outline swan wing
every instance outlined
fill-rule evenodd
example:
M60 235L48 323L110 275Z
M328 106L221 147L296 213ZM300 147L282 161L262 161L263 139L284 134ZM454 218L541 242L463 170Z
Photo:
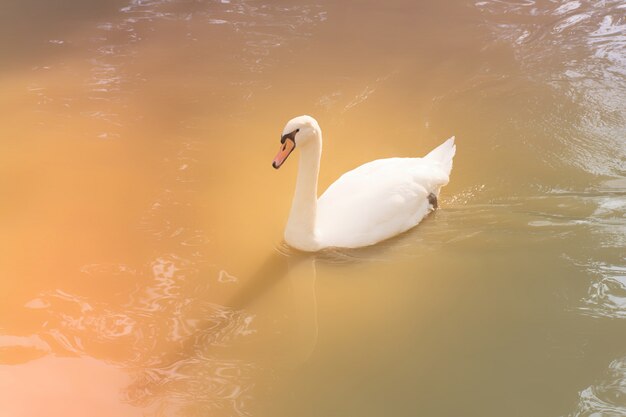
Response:
M372 161L344 174L326 190L318 200L317 223L317 231L321 243L326 247L356 247L370 245L403 232L418 224L432 208L428 199L430 193L438 195L440 188L448 182L449 169L436 158L391 158Z

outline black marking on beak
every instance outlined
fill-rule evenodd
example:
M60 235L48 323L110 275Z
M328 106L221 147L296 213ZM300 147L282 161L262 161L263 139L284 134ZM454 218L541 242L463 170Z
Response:
M295 146L295 137L296 135L299 131L299 129L297 129L289 133L285 134L281 137L281 144L285 144L285 140L290 139L294 144Z

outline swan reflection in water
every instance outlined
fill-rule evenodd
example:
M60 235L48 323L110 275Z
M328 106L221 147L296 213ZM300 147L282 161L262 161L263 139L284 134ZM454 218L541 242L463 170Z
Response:
M292 252L285 248L269 255L244 283L242 288L223 304L228 311L237 312L246 312L246 315L258 316L264 307L263 302L265 297L270 295L272 289L280 284L288 284L291 301L286 311L291 312L288 322L296 325L295 335L288 348L267 347L267 351L281 352L280 357L272 357L272 362L296 364L306 361L314 349L317 338L317 306L314 286L316 277L316 255ZM201 327L197 329L183 341L179 350L170 353L168 362L173 363L181 359L190 357L200 352L210 355L216 335L229 330L236 314L225 314L220 316L218 323L210 322L207 327ZM257 347L255 354L266 350L263 346ZM266 343L276 344L276 341L271 338ZM257 334L261 339L265 336ZM284 332L273 329L279 333Z
M212 321L205 327L199 327L180 344L180 348L162 357L157 366L158 370L169 369L173 371L183 368L179 364L192 364L195 368L194 374L185 376L199 385L220 383L220 375L207 374L203 380L197 367L214 366L222 355L237 357L230 365L242 367L236 371L240 378L230 381L229 395L237 396L237 400L232 401L233 408L243 407L239 402L258 405L263 397L257 385L252 393L254 381L267 380L273 375L291 371L304 365L315 352L318 336L318 315L315 285L317 277L317 267L321 265L328 266L353 265L379 261L386 258L395 249L402 248L409 241L416 243L414 233L408 232L379 245L357 249L329 249L315 253L307 253L294 250L283 244L265 258L233 296L222 304L234 314L219 315L219 322ZM219 335L233 333L238 312L244 312L247 317L255 317L257 332L252 335L254 342L242 337L229 344L227 353ZM142 372L150 378L142 377L132 391L141 395L156 394L151 388L138 386L145 383L167 386L169 381L182 377L174 372L155 372L153 367ZM165 390L157 394L164 403L181 394ZM188 399L189 404L198 403L198 397ZM282 316L277 318L272 316L278 312ZM210 396L215 394L204 389Z
M287 346L276 346L280 343L270 336L266 342L272 346L267 346L267 351L280 352L280 354L272 357L272 366L285 366L289 368L297 367L307 361L315 349L318 333L318 317L315 284L317 277L317 265L355 264L363 262L374 262L383 259L383 255L393 248L402 246L402 242L413 238L409 232L378 245L356 249L328 249L314 253L301 252L282 244L262 262L233 296L223 304L231 311L244 311L253 315L263 315L265 302L284 302L289 304L281 311L289 316L287 331L268 328L267 332L288 333L288 340L282 340ZM207 335L219 333L231 325L232 316L224 315L218 325L211 324L210 328L201 328L185 339L180 350L172 354L172 361L192 355L199 350L211 349L211 345L206 345L211 339ZM273 292L280 286L288 286L288 300L278 300ZM258 347L255 353L266 349Z

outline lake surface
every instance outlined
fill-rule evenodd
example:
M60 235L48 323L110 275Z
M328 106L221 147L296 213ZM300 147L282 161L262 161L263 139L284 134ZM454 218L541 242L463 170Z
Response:
M0 7L0 415L10 417L86 416L433 417L613 417L626 415L626 5L625 1L455 0L328 1L176 0L7 0ZM457 153L450 184L441 191L440 208L412 231L373 247L308 255L291 250L281 241L295 182L297 159L291 159L277 172L271 166L285 121L301 113L316 116L325 134L319 192L344 172L372 159L395 156L421 156L450 136L457 136Z

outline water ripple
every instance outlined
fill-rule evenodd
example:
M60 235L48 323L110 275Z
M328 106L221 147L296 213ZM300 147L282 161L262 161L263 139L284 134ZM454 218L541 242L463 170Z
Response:
M626 357L622 357L611 362L605 374L601 380L580 392L578 404L574 411L568 415L571 417L617 417L624 416L626 411Z
M580 103L580 116L566 126L561 126L555 133L563 143L565 151L553 156L568 164L573 164L597 175L610 175L623 174L623 162L626 158L625 124L626 118L626 24L623 11L626 6L623 0L608 1L526 2L486 1L476 5L484 12L488 23L496 38L510 43L517 59L526 77L570 98L576 103ZM552 126L560 126L561 115L555 112L557 120L545 121Z
M583 300L584 304L581 308L581 311L586 314L597 317L626 318L626 258L623 258L624 265L616 265L605 263L593 263L586 265L587 269L597 277L596 281L590 287L588 297Z
M173 254L166 254L157 257L142 268L131 267L123 264L89 264L82 268L83 275L91 279L110 279L112 283L129 281L135 290L118 296L115 303L61 290L43 292L24 305L41 316L41 326L30 338L0 337L0 350L6 347L14 350L22 346L31 350L33 358L51 352L62 355L87 355L131 371L135 382L125 390L126 401L137 406L156 407L159 411L155 415L171 416L189 414L191 408L203 413L212 410L219 415L249 415L247 410L252 385L252 373L256 368L246 360L232 360L220 358L216 349L230 347L255 334L254 315L243 310L231 308L209 301L208 293L199 292L196 279L202 280L193 262ZM189 292L188 285L192 285L198 290Z

